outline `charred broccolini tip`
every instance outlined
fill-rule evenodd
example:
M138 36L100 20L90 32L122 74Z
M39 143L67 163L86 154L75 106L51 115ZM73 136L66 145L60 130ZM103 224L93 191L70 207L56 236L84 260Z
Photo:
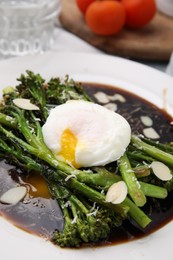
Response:
M60 104L62 104L69 100L79 100L92 101L90 97L86 93L83 89L80 83L77 83L73 80L66 76L64 80L57 78L52 78L46 83L44 79L42 78L40 74L36 74L31 71L27 70L26 75L22 74L18 79L19 83L16 88L8 87L3 90L3 97L5 105L11 106L13 102L13 99L18 98L23 98L30 99L31 102L40 108L40 111L36 113L44 123L47 118L49 113L49 109L54 107Z
M19 83L13 90L9 87L4 90L3 93L3 97L5 105L6 106L13 106L13 100L16 98L21 98L30 99L31 102L40 108L40 112L37 112L38 116L44 121L47 119L48 115L48 110L46 106L46 95L44 86L45 82L45 80L39 75L41 74L36 74L31 71L27 70L25 75L23 74L17 79Z
M50 104L58 104L56 105L62 104L69 100L79 100L92 101L91 99L86 93L80 83L78 83L71 79L69 79L69 76L66 76L64 80L62 80L59 78L52 78L48 83L46 89L46 95L47 103Z
M101 207L94 203L94 206L87 201L83 198L79 197L79 198L75 195L71 194L67 192L66 188L56 185L55 186L51 185L51 190L61 206L62 210L64 214L64 227L63 232L55 231L53 237L53 242L63 247L79 247L81 244L86 243L98 242L109 237L110 233L112 227L120 225L120 221L119 221L118 217L109 210ZM69 195L67 198L62 200L63 194L65 191L65 198L67 193Z

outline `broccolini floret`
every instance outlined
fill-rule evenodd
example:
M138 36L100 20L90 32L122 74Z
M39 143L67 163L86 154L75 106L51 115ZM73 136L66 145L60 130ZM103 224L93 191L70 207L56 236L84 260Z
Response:
M50 104L58 104L56 105L62 104L69 100L82 100L91 101L91 99L82 88L81 84L74 81L67 76L66 76L65 80L62 81L60 78L52 78L48 83L46 89L46 95L47 103Z
M69 193L69 197L63 196L67 199L62 200L63 195L61 194L64 190L66 195L68 193L61 187L56 185L52 186L51 184L51 190L61 206L62 210L64 214L64 228L62 232L56 231L54 232L53 239L54 242L62 247L77 247L84 243L90 243L94 242L95 243L103 240L109 237L111 229L114 226L119 225L118 218L115 217L111 219L113 215L110 211L101 207L94 203L94 207L87 201Z

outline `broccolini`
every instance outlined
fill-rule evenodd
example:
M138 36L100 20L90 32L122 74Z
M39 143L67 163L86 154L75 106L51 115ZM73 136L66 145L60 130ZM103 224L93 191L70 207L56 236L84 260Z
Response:
M98 242L108 238L113 227L118 227L124 219L133 219L140 227L144 228L152 221L139 206L143 206L146 202L148 197L152 197L162 199L166 198L169 191L173 189L173 180L165 182L158 181L147 168L147 174L141 175L136 172L142 169L146 171L146 166L156 158L163 161L169 166L172 172L173 164L172 146L154 145L154 142L148 144L149 141L140 138L133 135L129 146L125 155L120 158L119 163L115 162L116 171L109 170L109 165L106 167L92 167L88 169L76 169L57 159L53 153L48 149L44 142L42 132L42 126L47 118L51 108L72 99L80 99L91 101L90 97L85 93L80 84L75 82L67 77L62 81L58 78L53 78L47 83L39 74L35 74L31 71L27 71L27 75L22 75L19 79L19 85L14 89L5 89L3 96L3 102L0 108L0 155L10 163L15 165L19 168L28 172L35 171L43 176L48 184L51 194L58 201L64 216L64 229L62 232L55 230L52 241L62 247L78 247L84 243ZM129 193L124 201L117 205L107 202L105 194L111 185L122 179L127 183ZM13 102L13 98L28 98L34 104L38 106L40 110L36 111L25 111L15 106ZM135 197L137 186L131 184L133 178L136 178L141 201L137 201ZM129 169L133 172L131 176L127 175ZM128 168L124 167L124 163L128 163Z

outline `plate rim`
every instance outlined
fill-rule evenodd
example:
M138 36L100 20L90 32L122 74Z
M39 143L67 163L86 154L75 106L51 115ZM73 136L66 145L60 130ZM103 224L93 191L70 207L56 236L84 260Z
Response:
M105 54L101 54L68 52L59 53L49 52L41 55L27 56L20 58L15 58L3 61L0 61L0 82L6 82L4 78L8 76L13 77L19 68L24 68L30 64L30 67L39 67L38 70L44 72L47 78L52 73L45 70L52 69L55 73L56 69L55 67L51 68L60 62L62 67L57 68L57 74L59 69L62 77L63 67L69 63L71 68L76 66L72 59L75 57L75 61L82 62L76 67L83 69L83 77L86 76L86 77L101 73L106 65L111 62L112 66L119 65L118 72L113 75L113 70L107 72L108 68L105 67L105 80L109 77L115 77L118 75L118 79L124 82L129 79L133 79L129 83L135 86L140 82L138 79L133 80L135 73L143 73L142 78L147 74L151 81L159 82L156 91L150 91L160 98L161 98L162 92L165 87L161 85L166 83L166 88L173 93L173 78L165 73L149 67L143 64L123 58ZM24 237L27 237L26 242L34 246L34 243L37 243L39 249L44 251L42 252L38 251L36 246L26 257L27 260L32 256L33 258L40 257L46 259L45 253L50 253L50 259L54 260L58 256L65 260L68 257L79 260L82 257L88 259L88 255L93 260L98 256L102 260L105 254L111 258L113 253L121 260L129 253L129 260L136 260L143 256L143 260L149 260L153 256L157 257L157 259L162 259L158 249L158 243L161 245L164 241L163 237L166 236L167 247L162 248L162 254L164 250L165 257L169 260L170 254L168 249L171 248L170 235L171 231L168 232L169 228L173 232L173 223L166 226L155 233L154 233L147 238L142 239L138 241L129 242L124 244L103 248L98 248L94 249L92 248L76 250L63 249L57 248L48 242L46 244L39 238L33 237L31 240L31 237L20 232L18 228L9 226L9 224L4 222L4 219L0 218L0 226L2 229L2 234L6 234L10 231L10 244L11 248L14 248L13 241L17 233L19 238L15 238L15 243L20 242L25 248L26 244ZM142 81L142 87L147 83L147 87L145 90L149 91L149 78ZM8 258L5 250L1 252L7 260L13 254L8 251ZM74 68L70 76L74 76L76 80L80 73L77 73ZM129 68L128 75L123 77L123 70ZM171 113L173 117L172 109L173 105L170 101ZM19 256L19 252L15 251L13 255ZM3 244L2 235L0 237L0 242ZM7 81L8 82L14 82L14 78ZM99 62L100 62L98 67L93 66ZM60 61L63 56L66 61ZM3 83L2 83L0 89L1 91ZM62 66L62 62L65 64ZM99 69L101 65L101 71Z

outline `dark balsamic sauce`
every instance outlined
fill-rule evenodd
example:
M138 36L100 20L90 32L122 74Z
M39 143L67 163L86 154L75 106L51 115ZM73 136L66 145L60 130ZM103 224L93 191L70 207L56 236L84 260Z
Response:
M89 84L85 83L84 88L89 95L95 102L99 103L98 101L93 95L99 91L103 92L109 96L111 96L115 94L119 94L123 96L126 100L126 102L116 101L110 101L111 103L115 102L117 106L117 113L121 114L129 123L134 134L142 134L145 127L142 123L140 119L141 116L149 116L153 121L153 128L159 133L160 137L159 141L164 142L169 142L173 140L173 126L169 125L172 120L173 122L173 118L169 115L164 110L158 109L155 105L136 95L123 89L111 87L112 86L107 86L100 84L93 84L89 83ZM100 103L101 105L105 104Z
M15 167L5 164L4 160L1 160L0 165L0 195L4 193L6 190L16 186L16 183L28 185L29 191L30 189L29 197L16 205L7 205L0 203L0 215L6 218L13 223L13 224L26 231L50 239L55 229L63 230L63 218L57 202L51 198L44 180L40 177L24 176L19 172L16 171ZM149 116L153 121L153 127L160 136L159 142L169 142L173 140L173 129L170 123L173 119L164 111L159 109L154 105L134 94L118 88L97 84L86 83L82 86L95 102L100 103L95 99L94 94L99 91L103 92L110 96L116 94L120 94L125 98L126 102L123 103L119 101L109 101L116 104L118 113L125 117L131 126L133 134L141 134L145 127L139 118L142 116ZM109 240L92 246L112 245L130 241L139 238L143 237L155 231L165 225L173 219L173 205L172 201L173 197L173 192L171 192L167 198L163 200L158 200L148 199L148 202L144 209L145 211L152 220L151 224L146 229L141 229L133 223L128 220L124 221L122 227L113 230Z
M46 183L42 177L36 173L30 176L26 176L22 173L17 171L17 170L14 166L10 166L6 164L4 160L0 160L0 194L2 194L9 189L14 187L18 184L27 186L29 192L22 202L20 202L15 205L9 205L0 203L0 214L16 226L30 233L45 237L47 239L51 238L53 231L58 227L61 231L63 228L63 224L61 211L56 200L52 199L49 193Z

